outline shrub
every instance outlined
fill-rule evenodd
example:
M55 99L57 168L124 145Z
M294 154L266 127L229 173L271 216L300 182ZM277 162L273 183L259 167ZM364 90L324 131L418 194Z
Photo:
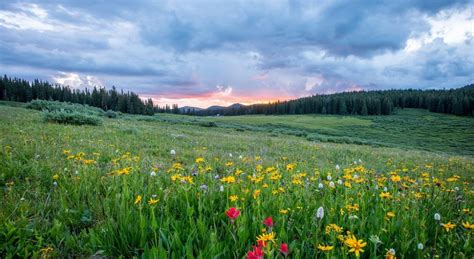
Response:
M43 111L60 111L72 113L74 112L87 114L92 115L101 115L104 113L102 109L85 105L80 104L76 104L65 102L54 101L40 100L36 99L31 101L32 102L27 103L26 108L38 110Z
M105 117L112 118L117 118L118 116L118 115L115 111L109 110L108 110L103 114Z
M54 111L43 111L43 120L47 122L53 122L65 124L80 125L102 125L102 120L95 116L77 112Z

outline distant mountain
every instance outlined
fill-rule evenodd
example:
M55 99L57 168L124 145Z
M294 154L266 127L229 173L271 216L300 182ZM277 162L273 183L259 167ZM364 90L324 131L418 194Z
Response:
M240 108L245 107L245 105L239 103L235 103L231 105L226 108L235 108L239 109Z
M212 106L211 106L204 110L217 110L224 109L227 107L223 106L219 106L216 105Z
M182 106L184 107L180 107L179 109L181 113L184 113L194 111L199 111L204 110L203 108L188 106Z

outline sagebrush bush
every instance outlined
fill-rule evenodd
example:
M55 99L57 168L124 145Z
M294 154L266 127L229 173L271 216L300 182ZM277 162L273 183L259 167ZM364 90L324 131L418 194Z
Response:
M41 100L36 99L31 101L32 102L27 103L26 108L38 110L43 111L48 111L52 112L53 111L74 112L87 114L92 115L101 115L105 112L99 108L93 107L86 105L55 101Z
M95 116L77 112L54 111L43 111L43 120L47 122L52 122L65 124L80 125L102 125L102 120Z
M112 118L117 118L118 116L118 115L115 111L109 110L108 110L103 114L105 117Z

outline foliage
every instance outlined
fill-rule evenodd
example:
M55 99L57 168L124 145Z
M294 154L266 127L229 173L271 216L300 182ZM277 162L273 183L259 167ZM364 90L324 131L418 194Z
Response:
M3 78L0 78L0 100L20 102L29 102L36 99L75 103L93 106L105 110L119 111L125 113L135 114L154 115L153 104L151 98L143 102L138 95L132 92L128 92L124 93L123 91L118 92L115 87L107 91L105 88L100 88L94 87L91 92L88 88L84 90L72 89L67 86L53 85L48 82L36 80L32 82L16 78L10 78L5 75Z
M243 105L233 106L225 108L209 109L197 111L187 110L186 114L195 115L221 115L278 114L328 114L351 115L391 115L397 107L401 109L408 108L412 108L427 109L432 112L453 114L463 116L474 116L474 85L468 85L459 89L443 90L415 90L411 89L405 90L365 91L340 93L325 95L318 95L280 102L281 101L265 104L256 104L247 106Z
M89 115L82 113L77 112L55 111L43 111L43 120L47 122L53 122L65 124L78 125L102 125L102 120L98 117L93 115Z
M314 142L290 135L271 136L271 132L246 130L261 127L255 120L244 132L219 126L226 123L234 125L253 118L240 118L241 122L216 121L217 127L202 127L195 123L205 118L169 115L162 118L178 121L186 117L194 120L187 125L160 121L161 115L144 122L133 116L104 121L104 127L84 127L76 131L65 125L39 123L40 112L0 105L0 184L2 188L0 218L0 254L4 257L76 257L215 258L241 258L250 252L264 252L267 258L282 257L281 249L286 247L291 258L355 258L356 251L363 258L378 258L393 252L400 258L472 258L474 253L472 243L474 215L473 183L474 163L472 156L450 155L416 151L408 145L405 149ZM317 120L324 125L316 125L310 116L299 117L292 121L286 116L288 123L299 126L337 128L358 121L359 126L376 123L353 117L350 123L339 116L324 116ZM433 121L438 116L456 117L459 124L471 118L435 114ZM281 115L268 128L285 123ZM266 246L260 248L256 240L266 240ZM441 142L450 137L439 136ZM271 228L267 219L272 216ZM126 129L136 129L132 134Z
M54 101L40 100L36 99L26 104L26 108L38 110L43 111L47 111L51 112L58 111L73 113L82 113L90 115L96 115L98 116L104 113L101 109L93 107L86 105L76 104L64 102Z
M117 118L118 114L115 112L111 110L107 110L104 114L105 117L112 118Z

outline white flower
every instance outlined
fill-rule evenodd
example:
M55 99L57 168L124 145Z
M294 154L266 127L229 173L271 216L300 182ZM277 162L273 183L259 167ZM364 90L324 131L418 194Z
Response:
M318 186L319 189L323 189L324 186L323 183L319 183Z
M362 160L361 159L357 160L360 162L358 163L362 163Z
M333 181L332 180L329 184L330 187L333 188L335 187L335 185Z
M454 189L456 192L459 191L459 187L456 186Z
M356 179L360 177L356 174L354 174L353 178Z
M357 164L357 161L353 161L354 164Z
M342 183L344 182L340 179L336 182L340 185L344 184Z
M78 169L77 171L76 169L75 174L78 175L79 173Z
M229 157L233 157L233 154L231 153L229 153Z
M340 170L340 167L337 163L336 166L336 170Z
M422 243L418 243L417 247L419 250L423 250L424 249L424 245Z
M317 210L316 217L318 219L323 219L324 215L324 209L323 207L319 207Z
M57 186L58 184L55 180L53 183L54 186Z
M376 184L374 188L377 190L379 189L379 186L377 185Z
M396 255L396 253L395 249L391 248L390 247L389 252L391 255Z
M170 154L174 156L175 154L176 156L176 152L173 148L170 152Z
M220 192L224 192L224 186L222 184L219 189L220 189Z
M243 156L241 155L239 155L239 159L243 159Z
M158 195L154 194L153 193L152 198L156 198L157 196Z
M442 216L438 213L436 213L434 214L434 218L436 221L440 221L441 217Z
M357 215L349 215L349 219L352 219L350 220L355 219L359 219Z
M156 176L156 172L152 171L150 174L151 177L155 177Z
M388 190L387 186L386 188L385 186L383 190L385 191L383 192L385 192L389 191Z
M380 236L375 235L371 235L369 239L370 241L376 245L380 243L381 244L382 242L379 237Z
M328 181L331 181L332 179L332 177L329 173L326 178L327 178Z
M20 201L24 201L25 199L23 196L20 200Z
M204 184L205 185L202 185L201 184L200 189L205 191L206 190L208 189L208 186Z

